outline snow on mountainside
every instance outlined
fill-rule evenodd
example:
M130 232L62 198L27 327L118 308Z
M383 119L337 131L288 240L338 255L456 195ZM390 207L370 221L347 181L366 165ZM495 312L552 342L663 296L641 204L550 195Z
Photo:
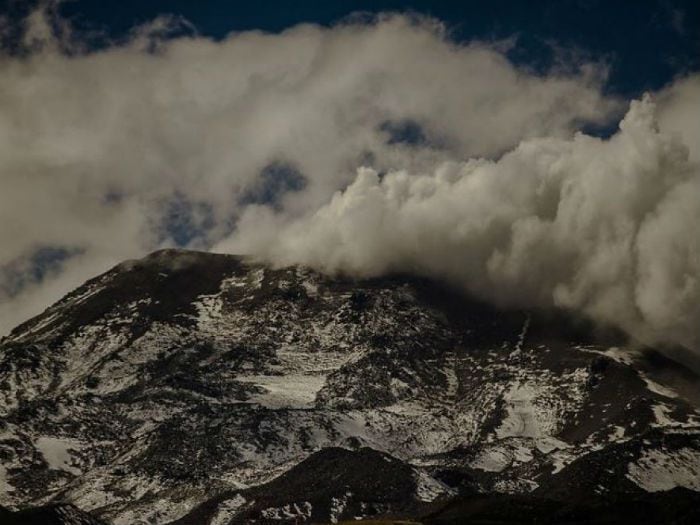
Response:
M235 256L164 250L140 260L126 262L85 284L0 341L0 506L19 508L65 501L114 524L159 523L328 522L374 515L420 515L434 511L461 494L482 493L538 497L611 499L679 488L700 491L700 414L683 392L658 382L653 370L678 373L685 385L697 385L697 376L652 352L627 352L620 334L595 332L588 324L559 313L501 312L423 279L396 277L360 281L327 277L304 268L269 269ZM302 472L314 472L307 482L300 482Z

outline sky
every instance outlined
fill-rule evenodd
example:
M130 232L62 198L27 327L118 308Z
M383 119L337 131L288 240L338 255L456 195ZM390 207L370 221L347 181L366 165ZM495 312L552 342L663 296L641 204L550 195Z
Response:
M121 261L171 246L250 255L275 265L304 264L326 272L365 276L405 272L437 278L503 307L561 307L622 328L640 342L685 348L700 357L700 237L692 226L700 221L700 8L697 2L665 1L318 2L14 1L0 3L0 334L38 313L82 282Z
M88 33L100 32L114 38L124 37L134 27L148 22L163 14L171 14L185 18L197 32L220 40L233 31L259 30L277 33L302 22L331 26L353 15L387 12L410 12L423 14L443 21L449 28L451 38L462 43L475 39L487 40L518 38L518 45L507 55L517 63L542 70L550 64L553 57L551 43L610 63L611 71L606 88L632 97L646 90L658 89L680 73L700 69L700 39L697 26L700 21L700 6L694 1L679 2L655 0L626 1L582 0L537 0L530 2L515 0L468 1L319 1L292 2L284 1L243 2L224 0L197 2L183 0L124 0L117 3L79 0L66 2L60 8L61 15L70 19L75 29ZM9 10L20 16L31 8L32 2L9 2Z

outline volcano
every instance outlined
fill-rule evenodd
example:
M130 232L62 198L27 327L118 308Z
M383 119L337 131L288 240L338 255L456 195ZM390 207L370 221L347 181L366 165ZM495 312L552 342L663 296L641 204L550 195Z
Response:
M0 340L0 519L3 523L140 524L334 523L361 520L403 520L425 523L700 523L700 377L655 350L638 345L617 330L600 327L564 311L500 310L432 280L403 275L366 279L327 276L304 267L271 268L242 257L164 249L139 260L126 261L80 287Z

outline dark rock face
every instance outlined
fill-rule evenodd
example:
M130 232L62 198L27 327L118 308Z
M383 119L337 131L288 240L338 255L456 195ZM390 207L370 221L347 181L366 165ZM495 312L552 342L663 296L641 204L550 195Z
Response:
M198 506L181 519L175 521L172 525L193 525L210 522L223 516L227 510L230 514L230 520L236 523L257 523L307 521L314 523L322 523L331 520L353 520L355 516L371 517L376 516L419 516L440 507L437 502L426 502L421 497L428 479L419 470L392 456L369 448L362 448L356 451L341 448L329 447L316 452L271 482L245 490L226 491ZM437 490L442 489L438 484L434 484Z
M69 504L59 504L57 505L49 505L13 512L0 508L0 522L4 525L107 525L104 521L100 520L89 514L78 509L74 506Z
M229 523L326 522L372 516L413 517L442 520L457 508L486 508L500 500L513 510L530 501L537 516L554 500L572 505L625 506L620 501L668 501L660 494L673 494L678 506L700 490L700 415L687 394L697 392L697 376L653 352L631 352L620 333L600 331L563 313L502 312L423 279L396 277L360 281L326 277L304 268L269 269L232 256L168 250L120 265L84 285L0 341L0 504L14 509L65 501L115 524L150 523ZM654 378L682 377L682 389L674 390Z
M523 495L475 495L456 498L438 511L423 517L420 521L427 525L486 524L535 524L540 525L585 524L589 525L604 524L623 524L646 525L663 524L686 525L697 523L700 518L700 494L686 489L676 488L669 491L646 494L634 497L629 496L617 498L613 501L608 500L586 501L563 501Z

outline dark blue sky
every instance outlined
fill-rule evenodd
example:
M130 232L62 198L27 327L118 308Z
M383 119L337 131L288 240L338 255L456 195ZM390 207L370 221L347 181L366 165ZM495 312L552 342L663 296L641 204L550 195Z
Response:
M193 1L189 0L75 0L63 3L61 13L72 20L76 28L90 32L97 29L113 37L124 36L133 25L145 22L160 14L179 14L191 22L201 34L219 38L234 30L259 29L275 32L301 22L332 24L355 12L410 11L431 15L446 22L454 38L460 40L501 38L519 35L519 44L511 53L512 60L539 70L551 64L552 54L549 42L584 52L592 59L605 59L611 66L610 91L627 96L635 96L647 89L657 89L675 77L687 72L700 70L700 2L663 0L584 0L396 1L332 1L306 0L302 2L274 1L241 2L222 0ZM27 0L3 0L6 10L17 14L27 9Z

